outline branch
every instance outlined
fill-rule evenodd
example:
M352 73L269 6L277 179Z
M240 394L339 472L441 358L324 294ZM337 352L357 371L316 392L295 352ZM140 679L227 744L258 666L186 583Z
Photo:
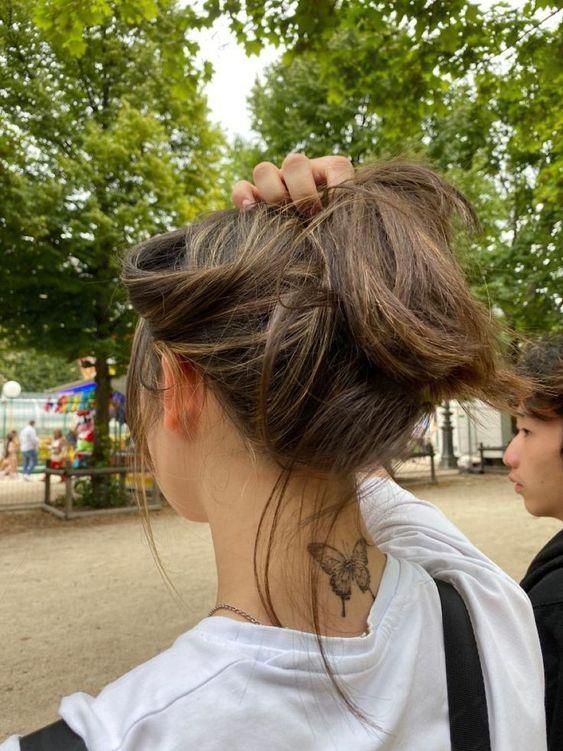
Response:
M84 86L88 101L94 113L99 113L99 108L94 99L88 80L88 78L84 69L81 58L78 58L77 63L79 70L80 75L80 79Z

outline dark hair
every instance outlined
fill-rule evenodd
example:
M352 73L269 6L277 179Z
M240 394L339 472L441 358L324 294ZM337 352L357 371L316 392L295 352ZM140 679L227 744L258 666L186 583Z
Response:
M518 363L518 371L524 376L533 380L534 388L530 396L523 402L525 410L534 417L545 420L563 417L563 335L557 335L550 337L546 337L527 344L523 350Z
M477 226L473 210L463 196L429 168L417 163L395 160L359 169L354 180L332 190L320 213L305 219L293 204L277 209L259 203L243 213L235 210L216 213L188 227L150 239L129 252L124 262L123 280L140 318L135 334L127 385L128 424L138 450L150 468L146 434L159 413L161 356L176 364L179 379L185 362L196 368L253 450L277 460L281 471L262 517L255 549L255 574L262 601L274 624L279 624L268 583L269 558L278 516L289 478L299 469L355 480L360 472L371 471L401 454L418 423L443 399L474 397L507 409L509 394L523 393L522 382L499 362L496 331L488 311L471 296L451 245L454 218L467 229ZM313 520L329 515L334 523L351 498L325 509L320 498ZM312 610L318 635L316 588L312 586ZM265 538L267 555L259 559L256 552ZM265 535L266 510L273 522Z

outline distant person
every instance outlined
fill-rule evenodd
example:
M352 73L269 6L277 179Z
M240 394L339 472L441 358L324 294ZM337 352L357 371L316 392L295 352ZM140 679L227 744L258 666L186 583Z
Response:
M20 441L23 460L23 479L27 481L31 481L31 475L38 461L39 439L35 429L35 420L30 420L28 425L23 428L20 433Z
M58 469L63 468L68 454L68 444L60 429L55 429L53 435L49 448L50 454L50 464L51 468Z
M7 476L13 479L17 478L18 458L19 443L18 439L17 432L14 430L9 432L6 438L4 449L4 456L0 463L0 476Z
M282 210L260 201L250 210L217 212L176 231L149 239L128 253L122 276L139 319L133 342L127 389L128 422L140 459L151 469L169 504L185 519L209 524L218 573L216 599L210 613L163 652L105 687L96 698L79 691L63 699L59 711L64 721L35 735L35 745L12 736L0 751L56 748L97 751L444 751L449 748L546 751L542 656L530 602L519 586L469 541L439 510L377 474L382 465L405 450L414 429L439 400L471 395L508 407L507 394L521 389L521 381L503 367L491 318L471 294L453 254L453 223L473 216L464 197L427 166L405 161L382 162L355 172L347 159L311 160L293 155L282 168L261 164L250 199L289 200ZM302 198L320 201L315 182L336 162L341 183L315 215L302 213ZM445 641L450 602L458 604L459 628Z
M69 448L74 450L76 448L77 440L77 435L75 429L69 429L66 434L65 438Z
M60 429L55 429L49 447L49 467L52 469L64 469L68 458L68 444L66 439ZM61 475L60 482L64 482L65 477Z
M516 492L522 495L527 510L536 517L550 517L563 521L563 336L550 340L540 341L528 347L521 357L520 370L523 374L534 378L537 384L536 392L521 405L517 414L517 433L505 451L504 463L511 468L509 479L514 483ZM544 547L533 560L521 584L531 599L542 647L545 672L546 695L545 700L549 751L563 751L563 528Z

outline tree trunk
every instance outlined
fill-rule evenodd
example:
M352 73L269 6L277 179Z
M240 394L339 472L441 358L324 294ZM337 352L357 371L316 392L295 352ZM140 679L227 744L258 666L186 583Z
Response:
M109 409L112 390L107 358L104 353L96 352L96 371L95 382L96 386L95 401L94 438L93 455L93 466L109 466L110 445L109 428Z
M92 467L108 467L110 462L109 411L110 400L112 391L108 364L105 352L96 351L96 372L95 381L96 385L95 400L94 435L94 443L92 457ZM110 475L99 475L93 474L91 478L92 491L97 507L110 507L112 503L111 495L112 491Z

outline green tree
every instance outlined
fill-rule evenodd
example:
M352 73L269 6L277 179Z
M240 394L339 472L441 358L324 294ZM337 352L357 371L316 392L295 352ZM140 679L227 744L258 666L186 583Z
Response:
M255 44L279 38L285 28L293 44L280 63L270 68L263 83L255 86L250 100L254 127L262 138L262 157L278 161L290 151L301 150L313 156L332 152L349 154L357 164L369 158L411 153L430 159L468 193L476 203L485 230L479 241L464 250L474 288L519 332L530 333L561 328L562 215L559 177L563 172L561 160L561 26L555 23L556 7L547 3L529 3L521 10L499 4L485 12L473 3L376 3L360 0L330 3L331 11L312 20L301 2L284 9L276 2L258 4L266 11L252 15L255 4L235 4L240 10L232 12L235 31Z
M485 231L482 243L475 247L474 282L476 291L502 311L505 320L516 332L525 335L563 330L563 297L561 284L563 261L562 207L561 175L563 171L563 155L561 145L561 91L563 87L563 26L546 24L535 16L535 6L529 4L508 38L511 44L500 57L479 65L474 72L472 84L453 87L449 112L429 123L427 134L429 156L445 170L455 171L474 197L484 219ZM486 202L479 191L485 181L490 186Z
M0 241L2 256L0 322L15 348L32 348L71 359L87 355L96 357L96 425L95 462L104 462L107 455L110 384L107 360L112 357L122 373L127 363L134 319L118 280L120 251L133 243L187 221L222 200L217 167L223 143L220 132L210 125L202 86L210 74L209 66L195 65L196 44L190 40L190 31L200 23L189 6L168 0L76 1L70 12L67 0L5 0L0 7Z
M23 392L40 392L53 387L80 379L80 372L76 363L71 363L55 354L50 355L33 350L15 351L7 348L6 344L0 344L0 389L7 380L15 380L20 384Z

